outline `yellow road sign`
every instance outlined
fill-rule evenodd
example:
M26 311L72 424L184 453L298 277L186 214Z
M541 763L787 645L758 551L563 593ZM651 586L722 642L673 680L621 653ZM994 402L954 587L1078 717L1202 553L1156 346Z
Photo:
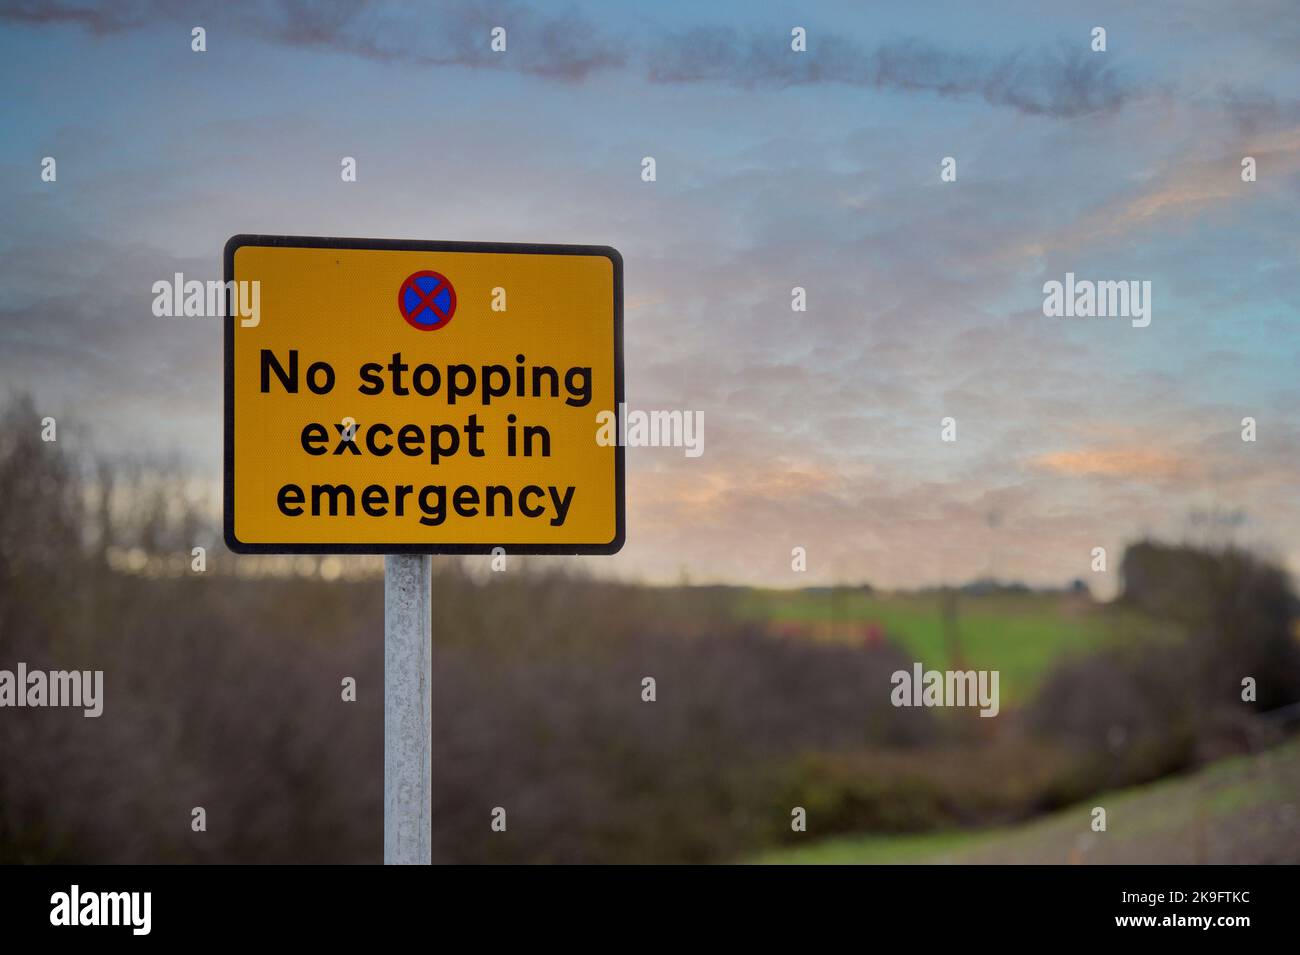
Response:
M597 425L598 412L616 412L622 402L622 257L609 247L400 241L239 235L227 242L224 255L226 288L224 529L228 547L242 553L486 553L499 546L509 553L614 554L624 540L624 449Z

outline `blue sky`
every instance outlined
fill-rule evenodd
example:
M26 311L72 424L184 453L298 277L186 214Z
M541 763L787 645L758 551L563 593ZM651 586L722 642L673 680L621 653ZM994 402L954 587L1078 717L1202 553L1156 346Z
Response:
M606 566L620 575L793 584L864 579L900 587L993 573L1046 583L1080 576L1108 591L1088 570L1091 547L1117 548L1137 534L1188 535L1188 513L1212 505L1247 511L1239 536L1300 568L1297 225L1300 208L1300 15L1292 3L1006 4L356 4L340 15L298 5L0 3L0 218L0 377L53 413L80 417L102 437L125 425L142 449L178 453L201 475L216 476L220 458L219 323L154 318L150 285L175 273L215 279L225 238L243 232L612 244L625 256L627 396L633 407L703 410L707 450L695 460L665 448L629 451L629 545ZM1072 271L1082 278L1151 280L1153 324L1045 318L1041 285ZM509 52L489 53L490 26L507 27ZM808 548L809 573L790 573L790 547ZM58 184L39 182L41 156L58 158ZM359 182L340 182L340 157L357 157ZM189 51L191 26L207 28L208 53ZM808 312L790 312L791 286L808 288ZM958 419L958 442L939 442L941 417ZM794 25L808 28L808 53L788 49ZM1258 158L1258 182L1240 182L1243 155ZM957 182L939 182L941 157L957 158ZM1259 441L1240 442L1240 419L1258 419ZM657 158L658 182L640 182L640 159ZM1107 53L1089 50L1091 27L1107 28Z

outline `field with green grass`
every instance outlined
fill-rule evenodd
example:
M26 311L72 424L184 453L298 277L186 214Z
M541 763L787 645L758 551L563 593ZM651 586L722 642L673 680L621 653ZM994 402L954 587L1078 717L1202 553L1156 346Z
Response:
M1003 705L1015 705L1028 699L1051 666L1067 655L1088 653L1107 645L1158 639L1177 639L1177 632L1134 610L1069 593L999 592L985 595L959 594L947 599L942 593L880 593L845 587L825 590L746 590L738 599L736 611L744 618L815 639L860 643L874 624L887 638L930 669L970 668L1000 670Z
M1300 738L1255 755L1225 759L1190 775L1099 795L1081 804L1021 825L995 829L902 835L856 836L815 841L808 846L763 854L753 861L768 864L1264 864L1300 862ZM1106 832L1091 831L1092 807L1106 809ZM816 819L808 819L809 835L815 839Z

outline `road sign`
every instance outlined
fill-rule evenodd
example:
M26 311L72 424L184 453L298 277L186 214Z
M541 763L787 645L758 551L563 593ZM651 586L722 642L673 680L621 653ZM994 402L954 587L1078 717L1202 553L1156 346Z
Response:
M227 291L258 282L258 314L252 319L226 312L224 537L232 550L244 553L487 553L500 546L508 553L616 553L624 539L624 448L603 438L596 414L622 404L622 257L608 247L400 241L240 235L227 242L224 255Z

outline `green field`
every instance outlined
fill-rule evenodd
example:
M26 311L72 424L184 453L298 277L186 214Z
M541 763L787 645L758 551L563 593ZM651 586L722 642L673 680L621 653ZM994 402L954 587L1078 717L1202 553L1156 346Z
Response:
M957 831L900 836L860 836L823 840L801 848L772 852L752 860L764 864L1203 864L1300 863L1300 738L1259 754L1223 760L1191 775L1099 795L1088 802L1018 826L978 831ZM1091 831L1091 810L1098 805L1107 811L1107 832ZM809 818L809 833L815 832L816 820Z
M955 597L955 645L962 659L957 661L945 629L944 597L937 593L871 593L847 587L828 591L747 590L739 599L735 611L745 618L780 628L796 628L817 640L862 641L865 628L874 623L882 628L887 638L930 669L951 669L958 662L964 668L1000 670L1003 705L1014 705L1027 699L1053 664L1066 655L1086 653L1111 643L1128 643L1144 639L1172 639L1176 634L1140 614L1113 604L1097 603L1087 598L1051 593L998 593L978 596L962 594Z

